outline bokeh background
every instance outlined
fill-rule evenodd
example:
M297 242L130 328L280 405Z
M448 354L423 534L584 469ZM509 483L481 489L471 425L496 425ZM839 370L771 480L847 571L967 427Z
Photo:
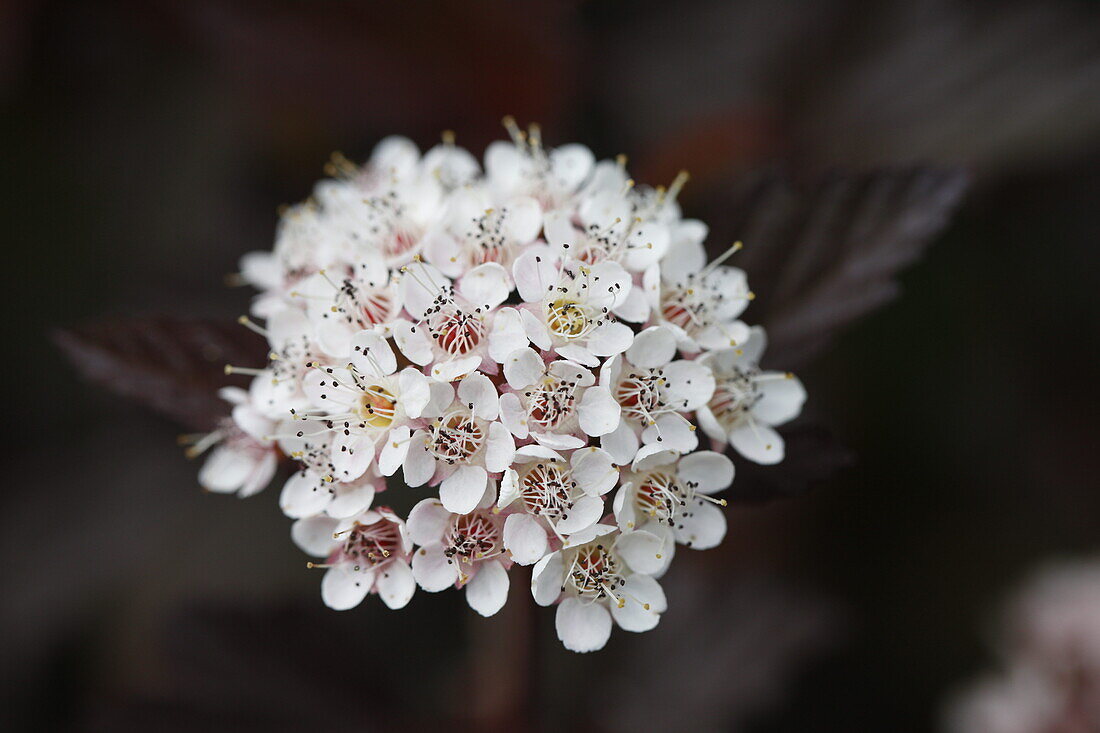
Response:
M1098 273L1100 162L1100 6L1090 2L983 3L935 1L564 2L311 3L229 0L81 2L10 0L0 6L0 170L6 274L8 468L0 515L0 689L4 730L420 730L450 724L488 729L656 730L817 731L935 731L949 695L995 660L987 638L1001 598L1038 561L1100 552ZM548 142L586 141L601 158L627 152L638 180L667 181L682 166L694 175L681 200L687 212L711 220L716 251L741 234L730 203L764 176L810 192L823 179L925 166L966 175L967 196L923 257L902 275L903 297L862 320L799 370L811 395L810 416L828 427L856 459L802 496L730 508L727 545L678 561L668 580L671 607L658 630L641 638L617 632L604 653L578 657L559 649L549 611L480 620L456 594L420 595L400 614L371 602L343 615L326 610L270 492L250 501L204 495L175 441L179 427L80 379L50 339L54 331L97 319L159 313L232 319L246 307L247 293L222 284L243 252L271 245L278 205L305 197L334 149L361 160L382 135L402 132L428 148L446 127L475 153L497 136L503 114L542 123Z

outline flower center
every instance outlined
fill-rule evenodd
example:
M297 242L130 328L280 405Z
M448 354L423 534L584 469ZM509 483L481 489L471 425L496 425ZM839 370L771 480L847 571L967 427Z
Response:
M347 536L342 547L337 550L335 561L349 561L355 563L355 570L360 570L362 565L374 566L386 561L395 553L400 552L401 538L397 525L391 521L381 520L372 524L366 525L357 523L347 531Z
M547 306L547 324L552 332L564 338L577 338L585 333L589 325L589 320L583 308L577 301L563 298L554 301Z
M625 581L620 572L620 563L614 554L602 545L595 542L577 547L572 553L572 558L567 567L566 585L580 596L588 599L613 598L621 607L623 600L614 594L615 588L624 585Z
M356 412L365 424L373 428L385 428L390 426L394 419L397 399L393 394L380 385L371 385L364 388L363 392L359 398Z
M616 390L616 397L625 414L645 424L651 424L654 420L654 416L663 410L663 402L660 392L660 388L666 381L661 370L651 370L648 374L631 372L628 377L620 382Z
M520 480L520 494L526 508L531 514L544 516L550 519L565 518L565 513L571 506L571 494L577 483L569 480L568 466L555 460L550 462L534 464L528 469Z
M450 464L467 461L481 448L485 437L484 431L471 415L464 413L451 413L436 423L428 449L438 458Z
M527 400L527 421L543 431L549 431L560 425L572 412L575 405L574 382L560 380L547 376L534 390L523 393Z
M501 537L495 521L483 510L478 510L469 514L453 516L443 537L444 554L449 558L460 557L462 562L468 563L489 558L498 555L502 550Z
M396 229L391 235L383 240L383 251L387 258L395 258L406 254L414 249L418 242L416 237L409 232L403 229Z
M479 314L469 314L457 307L449 293L440 297L426 315L426 320L429 333L441 349L453 356L459 356L469 353L481 343L485 335L485 325Z
M661 522L674 526L674 519L678 511L687 504L689 498L688 493L679 483L674 476L662 471L655 471L648 474L638 487L635 499L638 510L648 516Z
M754 370L748 370L736 369L734 373L719 380L712 398L708 405L715 418L728 429L739 421L748 409L752 407L759 398L759 391L754 379Z

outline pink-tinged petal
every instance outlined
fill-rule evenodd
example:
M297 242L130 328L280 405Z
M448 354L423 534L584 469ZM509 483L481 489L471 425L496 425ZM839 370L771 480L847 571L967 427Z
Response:
M637 523L636 494L633 483L627 482L621 486L613 501L613 513L620 530L624 532L635 528Z
M466 586L466 599L469 606L475 611L484 617L490 617L499 611L506 603L509 586L509 580L507 572L499 562L493 561L478 563L477 571L474 577Z
M578 498L556 525L558 532L564 535L572 535L587 529L597 523L604 514L604 507L603 500L596 496L589 496L585 495Z
M325 509L327 515L338 519L350 518L368 509L373 502L376 491L374 484L364 480L353 484L334 484L335 496Z
M497 389L490 379L480 372L475 372L467 375L460 383L457 391L458 401L473 412L477 417L487 420L495 420L499 410Z
M541 301L558 281L558 273L551 250L547 247L534 246L530 248L517 258L513 266L513 277L520 296L525 302L537 303Z
M490 357L497 363L503 363L509 355L516 350L527 346L529 340L523 325L521 313L514 308L506 307L496 312L493 318L493 325L488 338L489 342L488 351Z
M513 560L520 565L531 565L542 559L549 550L549 545L546 530L538 518L528 514L512 514L506 518L503 533L503 545L511 554Z
M243 498L247 498L263 490L268 485L275 474L278 466L278 461L275 451L265 453L256 465L248 479L241 487L237 495Z
M499 263L489 262L480 265L467 272L459 281L459 293L475 306L482 307L486 310L491 310L508 298L510 291L508 273Z
M596 161L590 149L583 145L577 144L568 144L553 149L549 155L551 174L561 187L569 191L573 191L580 187L591 174Z
M602 524L597 523L570 535L563 544L566 547L573 547L585 544L599 537L615 532L617 529L614 525Z
M642 433L642 439L644 443L652 443L663 449L673 450L682 453L688 453L694 450L698 445L698 439L692 425L686 421L683 417L676 414L665 414L658 418L655 425L648 426Z
M664 393L677 410L686 411L693 410L707 403L713 395L715 387L715 379L709 367L694 361L679 360L666 365L662 370L668 382Z
M431 370L432 379L442 382L452 382L474 372L481 363L481 357L477 355L458 358L447 362L440 362L434 365Z
M355 334L351 341L351 360L360 374L376 377L383 377L392 374L397 369L397 361L392 349L384 336L377 332L364 330Z
M681 480L695 484L696 491L706 494L711 494L729 487L733 480L735 471L733 462L725 455L712 451L699 451L686 456L681 460L678 466L678 474Z
M400 405L409 418L418 418L431 400L431 381L415 368L407 367L399 373L398 380Z
M559 256L569 249L577 246L578 239L582 235L575 229L570 220L570 215L563 211L551 211L544 214L543 227L546 241L558 252Z
M561 593L561 586L563 582L564 570L562 557L560 552L554 552L544 557L536 563L532 569L531 584L532 595L536 603L541 606L547 606L555 602Z
M503 222L506 233L517 243L526 244L533 241L537 237L542 226L542 212L541 207L535 199L527 196L521 196L510 200L503 208Z
M287 481L280 496L280 506L285 515L291 518L298 518L321 513L331 500L332 496L328 483L324 482L318 475L310 471L299 471L292 475Z
M612 625L611 616L603 604L582 601L575 597L570 597L561 602L557 610L555 624L558 637L566 649L580 653L595 651L604 648L610 636Z
M666 326L652 326L637 334L632 344L626 351L626 358L637 367L646 368L657 368L668 364L674 357L676 353L676 339L674 335Z
M467 514L475 509L485 493L488 477L485 469L479 466L465 465L460 467L440 484L439 494L442 504L451 512L457 514Z
M722 542L726 533L727 525L725 514L720 508L711 503L697 498L690 506L685 508L673 530L676 541L694 549L703 550L714 548Z
M408 452L411 434L410 428L404 425L393 429L382 443L378 458L378 464L379 472L384 476L392 476L402 465Z
M632 427L625 420L620 422L619 426L612 432L604 435L600 438L601 448L609 453L616 465L625 465L631 463L637 453L639 445L639 440Z
M446 276L452 278L459 277L464 271L467 264L459 259L462 251L460 243L448 232L441 229L435 229L425 235L422 241L422 250L426 259L435 266Z
M529 432L526 417L526 413L517 395L513 393L508 393L501 396L500 401L500 420L511 433L521 439L527 439Z
M532 433L531 435L540 445L553 450L567 450L580 448L586 445L587 441L571 434L547 433Z
M501 422L492 422L489 426L488 438L485 459L486 469L492 473L500 473L511 465L515 455L515 441L508 429Z
M332 536L338 525L337 519L322 515L317 515L296 520L291 529L291 537L295 544L304 552L315 557L327 557L340 542Z
M321 585L322 600L329 608L339 611L348 610L359 605L371 588L374 580L374 571L356 571L349 566L330 567L325 573Z
M582 395L578 409L578 418L579 424L584 433L592 437L599 437L614 431L618 426L621 420L621 407L612 395L610 389L604 386L593 386L586 389Z
M640 287L632 287L625 299L614 307L611 311L621 319L633 323L643 323L648 319L650 312L650 305L645 293Z
M403 559L395 559L376 570L376 576L375 587L380 597L387 607L393 610L404 608L408 604L415 592L416 584L410 567Z
M779 372L764 372L755 380L761 396L751 409L753 416L764 423L775 426L788 422L798 416L806 399L806 392L800 380L796 377Z
M555 351L562 357L586 366L595 367L600 364L599 359L587 348L578 344L571 344L555 347Z
M429 498L420 501L410 510L406 524L407 530L411 539L415 544L423 546L439 543L451 518L451 513L445 509L440 501L434 498Z
M432 362L434 357L431 341L424 329L418 328L408 321L402 319L395 321L392 325L392 332L396 343L400 351L413 363L424 366Z
M425 431L419 430L410 438L408 450L404 460L403 467L405 480L408 486L413 487L421 486L431 479L436 469L436 461L434 456L427 452L426 447L428 436Z
M450 280L435 267L424 262L410 262L403 270L398 286L400 296L406 310L417 320L422 319L429 308L443 289L451 284Z
M414 553L412 561L412 570L413 576L419 586L427 592L438 592L446 589L454 585L458 578L457 566L452 559L447 557L441 544L435 543L423 547Z
M610 609L612 616L619 627L626 631L635 632L644 632L656 627L667 605L664 594L657 581L645 575L632 575L626 579L625 585L617 591L624 601L623 605L611 604Z
M678 451L665 448L662 442L642 445L631 464L631 470L638 473L649 471L659 466L674 464L680 455Z
M610 454L605 451L595 447L590 447L575 451L570 458L572 478L580 489L590 496L601 496L611 490L618 481L619 473Z
M547 325L528 309L519 309L522 324L525 334L531 343L543 350L547 350L551 348L552 342Z
M449 383L432 380L429 385L430 389L430 398L428 403L422 411L420 416L423 418L432 418L441 416L446 412L453 402L455 393L453 388Z
M375 449L373 440L369 435L338 431L332 442L331 455L331 460L335 476L339 481L346 482L354 481L365 473L375 455Z
M533 384L544 376L546 371L546 365L538 353L528 347L524 347L510 353L503 362L504 372L508 385L514 389L521 389Z
M236 450L228 445L221 445L214 449L201 468L198 479L201 486L209 491L219 493L232 493L241 488L252 474L257 462L248 452Z
M231 413L234 423L246 433L258 441L265 442L271 434L274 425L273 421L260 413L249 404L241 404L234 407ZM256 378L270 381L270 374L265 374Z
M587 340L587 348L593 354L600 357L608 357L624 352L633 344L634 334L630 327L622 323L610 322L598 327L592 331ZM561 349L557 350L561 354Z
M781 462L784 456L785 446L782 436L772 428L757 421L749 419L744 420L731 431L729 437L730 444L745 458L764 465L771 465Z
M697 409L695 416L698 424L706 435L713 440L723 443L727 442L728 437L725 429L714 416L708 406L704 405Z
M497 506L501 508L505 508L520 497L518 475L515 470L509 468L504 471L501 481L499 495L497 502Z
M665 550L664 543L661 538L647 531L639 530L620 534L615 543L615 550L635 573L650 574L657 572L664 566L663 557Z

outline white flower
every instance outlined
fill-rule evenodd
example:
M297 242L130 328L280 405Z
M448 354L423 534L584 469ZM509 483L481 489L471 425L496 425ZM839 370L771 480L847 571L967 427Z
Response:
M512 351L525 345L527 341L518 313L512 308L495 309L508 297L510 290L506 271L499 264L492 262L481 265L466 273L455 288L448 277L431 265L418 261L404 268L400 288L407 311L416 319L416 323L400 320L393 325L394 338L403 354L412 362L424 366L431 364L430 375L440 381L451 382L477 369L488 370L493 363L500 363Z
M639 333L625 355L610 358L600 372L600 384L608 387L621 408L622 419L615 431L601 437L601 446L610 453L618 464L623 465L633 461L639 447L639 436L643 443L684 453L694 450L698 444L695 425L684 415L706 404L713 394L715 382L710 369L702 361L672 360L676 353L676 340L672 331L664 326L653 326Z
M577 144L564 145L547 152L543 147L538 128L533 126L527 135L519 130L512 118L505 118L505 124L512 137L512 142L497 141L489 145L485 153L486 182L492 192L501 199L519 195L534 197L546 211L562 207L585 182L593 170L594 156L587 147Z
M806 392L800 381L790 373L759 370L758 362L767 342L763 329L754 326L747 341L740 348L709 352L698 360L712 369L716 383L714 393L705 406L699 407L697 414L700 426L713 440L730 444L744 457L761 464L776 464L784 458L784 441L774 428L797 417L806 398Z
M550 553L535 565L532 572L532 594L537 604L545 606L558 602L556 625L558 637L567 649L577 652L601 650L609 638L613 619L624 630L638 632L654 629L668 605L658 581L641 571L649 568L653 573L661 568L662 540L644 530L619 535L613 526L596 525L588 531L591 537L588 541Z
M443 223L424 238L424 258L447 276L457 278L477 266L491 262L499 264L509 271L515 258L525 246L535 241L542 229L542 212L537 201L529 197L515 197L496 207L487 190L471 187L455 193L450 202L448 213Z
M507 384L513 391L503 393L500 398L501 420L516 437L522 439L532 438L542 445L556 449L578 448L587 444L589 437L598 437L613 431L619 425L621 409L606 386L596 384L595 376L588 370L571 362L560 360L547 364L532 348L524 347L513 352L503 363Z
M352 360L345 368L317 367L306 375L303 386L306 394L320 413L298 414L300 420L332 430L331 461L335 477L342 481L351 481L363 474L375 457L376 444L386 440L391 430L400 427L421 416L431 399L430 381L422 374L411 366L395 374L396 358L387 341L376 332L362 331L352 337Z
M705 349L718 349L739 346L748 336L748 327L738 319L754 295L749 291L744 273L741 269L719 265L724 257L698 271L691 257L669 257L661 263L650 266L643 275L644 288L655 322L668 327L676 334L679 348L686 353L695 353ZM740 246L735 245L728 252L735 252Z
M479 504L489 484L489 474L502 474L511 464L515 454L515 442L510 432L498 420L498 400L496 388L488 378L478 372L464 377L457 390L457 400L451 405L425 429L420 429L412 434L403 463L405 482L412 487L423 485L434 477L441 480L439 496L444 507L456 514L468 514Z
M724 455L710 451L695 452L681 458L675 451L660 450L639 455L632 464L631 471L625 474L614 501L614 514L618 525L623 532L643 529L667 540L666 566L671 561L674 549L672 541L699 550L710 549L720 544L726 533L726 519L719 507L726 504L725 500L715 499L710 495L728 487L734 478L734 464Z
M325 516L317 516L300 519L292 526L292 537L301 550L315 557L326 558L326 563L309 565L326 569L321 585L322 600L333 610L347 610L359 605L368 593L376 592L390 609L399 609L408 604L414 594L416 585L409 565L412 543L403 521L388 509L366 510L355 516L340 520Z
M198 440L189 450L189 456L196 456L216 444L199 473L199 484L209 491L217 493L235 493L242 497L254 495L266 487L273 477L277 466L277 457L274 442L270 436L276 425L252 404L249 393L234 387L225 387L219 394L234 406L230 418L222 421L218 429Z
M541 559L549 548L547 529L563 543L567 543L567 536L581 533L595 525L604 515L603 496L615 486L620 475L608 454L600 449L589 447L573 451L567 460L557 452L538 445L518 448L515 455L516 467L507 470L502 481L497 506L502 509L517 507L517 511L506 518L504 529L504 546L518 564L529 565Z
M502 534L502 518L491 511L483 509L464 514L451 513L437 499L424 499L415 506L409 516L410 537L420 547L413 556L412 571L417 583L427 592L438 592L452 586L465 588L467 603L482 616L491 616L501 609L506 602L509 585L507 570L510 564L503 551Z
M619 304L625 302L632 287L631 277L618 263L603 261L591 266L577 260L557 258L547 246L535 245L517 259L513 267L513 275L519 295L528 305L520 309L524 329L530 341L543 350L553 350L563 358L591 367L600 365L600 358L622 353L630 346L634 334L629 327L616 321L610 312Z

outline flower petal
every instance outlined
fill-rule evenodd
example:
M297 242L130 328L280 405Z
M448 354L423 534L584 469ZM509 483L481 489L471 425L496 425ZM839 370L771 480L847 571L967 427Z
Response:
M601 496L611 490L618 481L619 473L610 454L604 450L594 447L588 447L574 452L570 458L572 479L577 482L577 486L585 493L591 496Z
M348 566L341 566L329 568L325 573L321 585L321 593L323 602L330 608L337 611L348 610L359 605L369 591L374 581L374 574L373 570L357 571Z
M539 354L529 347L524 347L512 352L503 362L504 372L508 385L514 389L520 389L533 384L544 376L547 367Z
M621 407L612 395L608 387L600 385L587 388L582 395L578 409L578 418L579 424L584 433L592 437L599 437L614 431L619 425L621 418Z
M712 451L699 451L683 457L678 466L678 474L681 480L695 484L696 491L705 494L710 494L727 488L732 482L734 478L734 464L726 455Z
M781 462L784 456L784 441L780 434L771 427L757 421L752 421L751 417L744 420L731 431L729 437L730 444L745 458L764 465L771 465Z
M530 565L539 561L545 556L549 548L546 530L538 519L532 515L520 513L511 515L506 518L503 531L503 545L511 554L513 560L520 565Z
M627 631L642 632L650 630L658 624L661 615L667 607L665 596L658 582L651 577L644 575L631 575L620 588L619 592L624 602L621 607L614 603L610 604L610 613L619 627Z
M436 469L436 461L434 456L427 452L426 446L428 439L428 434L422 430L418 430L412 436L408 444L408 449L403 464L404 477L407 485L411 487L417 487L422 485L432 478Z
M587 529L597 523L604 514L604 507L603 500L597 496L583 495L576 500L556 525L557 531L564 535L571 535Z
M632 345L634 334L630 327L624 324L615 322L609 322L598 327L592 331L587 340L587 348L593 354L600 357L607 357L624 352ZM557 350L561 353L561 349Z
M327 557L340 541L333 537L338 523L336 519L322 515L316 515L296 520L291 529L291 537L295 544L304 552L315 557Z
M410 510L406 524L410 539L417 545L426 546L435 543L439 543L451 518L451 514L437 498L427 498L419 502Z
M507 299L510 292L508 272L499 264L495 262L487 262L476 267L467 272L459 281L458 289L462 296L475 306L479 306L487 310L491 310Z
M615 550L635 573L650 574L660 571L664 565L663 558L664 544L659 536L644 530L637 530L620 534L615 543Z
M603 604L598 603L584 602L574 596L566 599L559 605L556 615L555 624L558 637L562 642L565 648L571 651L582 653L599 650L605 646L610 636L612 625L611 616Z
M298 518L318 514L323 511L331 500L332 496L327 484L315 472L303 470L295 473L286 482L280 496L280 506L285 515L291 518Z
M351 340L351 361L361 374L377 377L387 376L396 371L397 364L395 355L387 340L380 334L374 331L364 330L355 334Z
M466 599L469 606L476 612L485 617L491 616L498 612L504 605L507 599L509 584L508 574L502 565L494 560L478 563L476 575L466 586Z
M485 458L486 470L492 473L500 473L511 465L515 455L515 441L510 431L500 422L490 422Z
M480 372L472 372L462 379L457 390L458 401L472 411L477 417L487 420L495 420L499 410L497 389L490 379Z
M625 465L631 463L638 450L639 440L632 427L624 419L615 430L602 436L600 440L601 448L611 455L614 462L618 465Z
M553 552L537 562L532 569L531 582L532 595L536 603L541 606L547 606L553 603L560 596L564 571L563 560L560 552Z
M727 522L724 512L713 504L697 498L691 506L681 513L678 523L673 529L676 541L686 546L701 550L711 549L719 545L724 538L727 528Z
M433 362L434 354L430 338L424 330L416 328L412 323L406 320L400 319L393 322L391 329L398 348L409 360L416 364L423 366Z
M516 350L527 346L529 339L522 320L520 312L513 308L507 307L499 309L494 315L492 328L488 338L488 354L496 363L503 363L509 355Z
M382 566L376 573L376 591L386 606L393 610L404 608L408 604L415 592L416 585L410 566L403 560L398 558Z
M458 578L457 567L451 558L447 557L441 544L436 543L423 547L413 554L412 569L413 576L419 586L427 592L438 592L454 585Z
M444 479L440 486L439 495L442 504L451 512L457 514L467 514L475 509L485 493L488 477L485 469L480 466L466 465L460 467L453 473Z
M626 358L637 367L646 368L657 368L668 364L675 356L677 345L675 335L665 326L652 326L636 335L633 342L626 352Z
M760 398L751 409L752 414L759 420L769 425L780 425L798 416L806 399L806 391L800 380L792 375L776 372L764 372L755 380L760 393Z

